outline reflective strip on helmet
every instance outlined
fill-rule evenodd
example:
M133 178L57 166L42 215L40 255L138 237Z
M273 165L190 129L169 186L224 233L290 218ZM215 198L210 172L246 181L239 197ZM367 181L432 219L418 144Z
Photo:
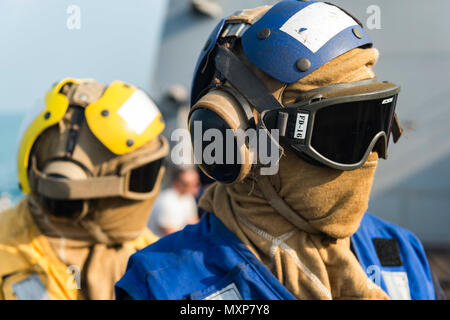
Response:
M354 19L335 6L319 2L318 3L314 3L299 11L283 24L280 30L286 33L297 40L314 53L315 53L320 49L330 40L339 33L349 27L358 25Z
M115 154L120 155L126 154L139 148L160 134L164 129L164 123L160 112L153 101L143 91L119 81L115 81L108 88L100 99L88 106L85 111L86 119L90 129L93 133L109 150Z

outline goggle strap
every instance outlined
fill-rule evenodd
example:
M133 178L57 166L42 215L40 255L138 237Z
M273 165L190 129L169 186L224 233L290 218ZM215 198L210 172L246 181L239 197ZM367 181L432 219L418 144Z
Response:
M123 177L113 176L90 178L82 180L72 180L48 177L41 175L37 175L36 180L36 189L38 193L50 198L60 200L71 200L92 199L121 196L123 193Z
M277 124L277 128L279 129L279 133L280 137L284 137L286 136L288 124L289 114L285 112L280 112L278 113Z
M392 128L392 133L394 141L394 143L397 143L403 134L404 132L404 130L398 118L397 112L396 114L395 112L394 116Z
M280 141L284 143L293 144L298 144L302 142L302 141L294 138L294 135L296 120L298 113L296 110L290 110L286 108L280 110L272 111L268 113L267 112L262 115L262 122L266 125L266 117L271 114L272 117L276 117L275 123L275 127L270 129L275 129L279 130Z
M335 84L306 91L300 94L296 99L296 103L307 100L310 100L305 97L311 97L311 94L319 94L342 89L352 88L354 87L366 85L378 82L377 78L372 78L354 82L342 83Z
M52 199L61 200L74 200L102 198L114 196L120 196L123 192L123 178L118 176L101 177L95 178L90 178L82 180L72 180L48 177L37 168L35 155L31 157L31 166L29 174L29 179L32 190L36 190L37 193Z
M109 176L90 178L79 180L72 180L49 177L39 171L35 168L32 168L30 176L35 187L34 188L39 194L57 200L82 200L97 199L115 197L122 197L130 199L140 200L149 198L154 194L156 186L161 182L165 167L161 166L155 185L151 191L138 195L125 189L128 175L120 176Z
M30 188L47 197L58 200L83 200L113 197L123 197L128 198L129 191L123 189L129 172L139 166L158 160L163 160L169 150L169 145L167 139L162 136L160 138L162 145L159 151L152 153L152 158L147 158L143 156L128 164L127 169L123 168L120 176L107 176L83 179L84 180L73 180L50 177L38 170L36 163L37 163L35 154L31 158L31 167L29 173ZM151 194L154 190L142 195L142 199ZM160 167L159 176L164 167Z

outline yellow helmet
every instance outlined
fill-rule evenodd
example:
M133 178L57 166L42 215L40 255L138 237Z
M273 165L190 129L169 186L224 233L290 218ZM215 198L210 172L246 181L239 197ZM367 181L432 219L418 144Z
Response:
M158 108L145 92L138 88L120 81L114 81L108 87L89 79L65 79L52 87L45 96L45 104L39 114L26 129L21 139L17 160L18 178L22 192L26 194L31 192L30 179L31 154L33 147L46 130L61 123L71 106L74 106L83 111L83 118L93 136L115 156L125 156L142 147L160 135L164 129L164 124L161 113ZM118 177L96 178L85 179L84 184L89 183L93 186L112 186L109 196L122 196L127 195L133 198L133 193L125 190L124 185L131 178L123 172ZM156 154L140 156L140 160L132 160L137 165L142 165L147 161L152 161L166 156L168 152L168 145L165 139L160 138L161 146ZM67 186L64 182L37 172L38 178L42 178L42 185L54 186L50 189L57 190ZM83 184L82 179L73 181L76 190L83 191ZM66 198L75 199L82 197L75 195L73 190L68 193ZM63 191L58 191L54 198L64 198ZM108 192L103 192L99 189L100 196L108 196ZM131 164L128 169L135 169ZM78 192L83 195L87 192Z

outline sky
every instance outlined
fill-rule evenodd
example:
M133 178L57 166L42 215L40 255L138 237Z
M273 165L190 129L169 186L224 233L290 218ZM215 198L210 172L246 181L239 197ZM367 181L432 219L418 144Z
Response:
M84 0L0 0L0 18L0 113L22 113L29 110L55 82L67 77L93 78L101 82L107 83L118 79L132 83L150 91L152 86L152 76L156 61L168 4L168 0L134 0L130 1Z

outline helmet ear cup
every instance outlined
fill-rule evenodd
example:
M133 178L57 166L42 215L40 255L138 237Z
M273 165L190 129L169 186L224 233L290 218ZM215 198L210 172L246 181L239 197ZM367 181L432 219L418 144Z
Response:
M254 154L251 151L245 138L245 133L248 128L248 120L240 105L233 96L226 92L221 90L215 90L210 92L199 100L191 111L189 118L189 128L192 144L194 148L194 157L200 168L206 175L220 182L228 184L241 181L248 175L252 166ZM218 142L208 138L211 135L220 135L222 150L215 150L211 152L211 144ZM220 142L215 145L220 147Z
M220 182L231 183L235 181L239 176L241 170L241 166L238 161L237 144L233 136L233 147L230 142L223 141L223 150L214 150L214 152L221 152L221 155L211 154L211 156L216 157L219 163L212 163L206 159L205 151L206 151L209 144L216 141L204 141L205 133L209 130L213 129L218 131L224 139L227 137L227 130L232 128L216 113L211 110L201 108L193 111L190 118L189 127L192 143L194 147L194 155L197 163L201 163L199 166L206 175ZM227 159L227 151L230 152L232 147L234 157L232 163L230 163L230 159ZM198 132L201 132L201 142L198 141ZM201 131L195 128L201 126Z

